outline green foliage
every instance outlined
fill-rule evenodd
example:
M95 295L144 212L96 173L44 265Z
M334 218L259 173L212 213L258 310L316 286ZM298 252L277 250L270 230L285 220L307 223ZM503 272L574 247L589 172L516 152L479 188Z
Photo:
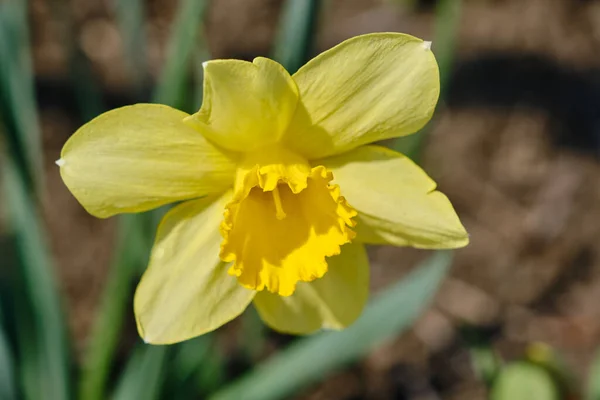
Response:
M206 6L206 0L182 0L179 9L176 19L172 26L173 31L170 37L166 61L154 95L154 101L159 103L168 104L178 108L184 108L185 100L185 85L189 78L189 69L192 58L199 34L199 30Z
M69 398L69 392L66 338L66 326L64 322L58 291L52 273L52 266L36 207L29 195L24 181L17 172L10 156L3 166L6 199L6 203L10 211L12 231L16 239L19 264L19 279L26 301L17 305L17 327L20 350L22 377L26 398L38 399L44 396L57 400Z
M143 228L139 216L128 215L120 217L118 231L116 257L110 270L100 308L95 322L85 358L80 382L79 395L80 399L99 400L106 398L105 389L115 352L120 339L125 315L131 301L131 287L132 279L140 268L146 255L141 252L148 250L142 236Z
M0 129L4 134L9 150L1 164L4 200L9 215L9 231L14 238L17 252L17 269L12 283L15 321L10 322L16 333L17 350L14 356L19 358L16 368L12 369L9 349L4 350L2 365L4 380L15 376L10 371L16 371L22 388L22 397L28 399L52 398L57 400L68 399L70 391L66 338L66 325L63 318L61 302L53 275L52 264L36 202L35 190L41 182L41 140L34 97L28 34L26 20L26 3L21 2L0 3L0 114L5 125ZM6 389L14 394L15 390L9 385Z
M484 382L490 388L502 367L502 360L494 350L489 342L482 333L475 328L468 326L460 328L461 335L470 353L473 369L478 378Z
M165 364L167 353L167 347L161 346L148 346L140 345L129 360L113 396L113 400L126 400L135 399L154 400L159 398L165 374Z
M452 72L452 68L459 26L462 13L462 0L439 0L436 7L435 27L435 31L432 43L432 48L439 66L440 74L440 103L443 103L447 84ZM418 162L421 152L429 131L429 123L417 134L410 135L395 139L392 146L393 149L406 155L412 159Z
M600 351L597 351L592 365L590 369L589 377L588 382L588 390L586 400L600 400Z
M513 400L527 399L554 400L581 399L583 391L579 387L570 369L557 352L551 347L543 343L534 343L529 345L526 350L523 359L504 365L501 359L493 349L490 342L476 338L477 334L475 329L468 328L462 329L463 337L469 347L474 371L490 390L490 400ZM587 399L593 400L598 398L598 362L596 361L590 372Z
M2 118L6 126L10 128L4 132L13 158L18 167L18 171L30 187L36 180L39 184L41 173L41 137L39 127L37 123L37 113L34 96L31 61L28 32L26 23L27 3L23 1L12 1L8 2L0 2L0 97Z
M9 400L17 399L16 394L15 382L14 362L13 355L9 345L8 338L4 328L1 323L0 324L0 399ZM0 322L2 321L2 315L0 315Z
M560 400L559 391L549 372L542 367L525 361L521 361L512 364L504 368L498 376L491 392L491 400Z
M147 79L146 56L145 50L146 46L144 24L144 3L140 0L114 0L116 16L123 39L125 51L129 69L129 76L132 80L134 86L138 92L141 91L144 84ZM203 3L201 0L197 3Z
M312 46L313 33L315 28L320 2L316 0L289 0L284 3L277 36L273 53L273 58L279 62L292 74L298 70L310 57Z
M436 56L440 71L441 94L440 97L444 100L446 87L452 72L452 68L454 61L454 57L462 13L462 0L439 0L437 6L435 24L435 34L433 44L433 50Z

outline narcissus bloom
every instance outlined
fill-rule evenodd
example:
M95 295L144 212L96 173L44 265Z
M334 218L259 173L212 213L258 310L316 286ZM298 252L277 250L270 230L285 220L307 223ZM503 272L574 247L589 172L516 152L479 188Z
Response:
M429 43L405 34L380 33L355 37L317 56L291 77L280 64L262 57L252 61L216 60L205 63L204 102L198 113L190 115L163 105L140 104L109 111L80 128L64 146L59 164L63 181L88 212L102 219L116 214L145 211L168 203L184 201L169 211L160 223L150 262L135 294L134 307L140 336L150 343L174 343L214 330L239 315L252 301L264 321L278 331L303 334L324 328L341 329L352 323L360 314L368 296L369 272L364 243L431 248L455 248L467 245L468 237L446 196L435 190L436 184L406 156L369 143L414 133L431 118L440 92L438 68Z

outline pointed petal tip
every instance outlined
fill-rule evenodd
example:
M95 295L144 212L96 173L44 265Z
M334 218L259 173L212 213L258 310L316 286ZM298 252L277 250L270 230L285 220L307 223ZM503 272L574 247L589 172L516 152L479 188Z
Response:
M425 50L431 50L432 42L433 41L423 41L423 46Z
M63 159L61 158L57 160L56 159L55 164L59 167L61 167L65 165L66 161Z

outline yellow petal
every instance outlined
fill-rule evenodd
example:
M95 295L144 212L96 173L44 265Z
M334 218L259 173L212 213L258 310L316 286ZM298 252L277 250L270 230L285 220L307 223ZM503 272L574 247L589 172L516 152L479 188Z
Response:
M140 212L176 201L224 191L233 184L235 166L228 157L204 138L202 134L183 123L186 113L163 105L153 104L138 104L117 109L104 113L83 126L66 142L58 162L64 183L87 211L98 217L105 218L122 212Z
M135 294L134 307L139 334L147 343L166 344L182 341L216 329L240 314L251 301L255 293L239 285L236 279L227 273L228 266L220 260L218 256L221 239L218 229L224 207L231 195L227 193L220 198L210 197L186 202L174 208L165 216L160 224L148 268L144 274Z
M296 85L286 70L278 63L267 58L257 57L252 63L239 60L215 60L204 63L204 100L200 111L186 121L192 125L210 127L208 137L219 145L231 150L244 152L277 142L287 127L295 110L298 97Z
M300 282L294 294L288 297L282 297L265 291L257 293L254 303L262 319L275 330L286 333L303 334L311 333L322 328L331 329L341 329L347 327L356 320L361 313L368 297L369 283L369 265L364 246L358 243L351 243L343 246L340 255L328 258L329 270L324 277L308 283Z
M298 86L300 98L296 114L284 139L288 145L309 159L313 159L341 153L361 145L388 138L408 135L420 129L431 117L439 96L439 74L437 65L429 43L408 35L396 33L375 33L352 38L325 52L310 61L293 76Z
M379 146L364 146L345 154L318 161L333 171L334 181L341 187L341 192L359 213L356 229L357 239L364 242L380 244L387 243L400 246L406 245L421 248L456 248L466 246L469 240L466 232L447 197L440 192L435 190L436 184L425 172L404 155Z

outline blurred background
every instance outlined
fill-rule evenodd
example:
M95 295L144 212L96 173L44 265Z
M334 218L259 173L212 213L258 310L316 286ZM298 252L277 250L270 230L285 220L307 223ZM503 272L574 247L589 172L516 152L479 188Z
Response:
M600 399L600 359L595 357L600 335L600 1L588 0L176 0L0 0L0 329L0 399L416 399L498 400ZM160 102L194 113L202 102L202 62L211 58L273 57L292 72L313 56L350 37L378 31L404 32L431 41L440 66L443 94L433 120L420 134L385 143L417 160L448 195L471 236L471 245L452 254L386 247L370 247L372 302L358 323L343 333L326 333L300 338L277 334L264 326L253 309L215 332L175 346L145 346L137 336L132 309L132 293L146 265L157 222L164 211L100 220L89 216L65 188L54 163L65 141L80 125L108 109L139 102Z

